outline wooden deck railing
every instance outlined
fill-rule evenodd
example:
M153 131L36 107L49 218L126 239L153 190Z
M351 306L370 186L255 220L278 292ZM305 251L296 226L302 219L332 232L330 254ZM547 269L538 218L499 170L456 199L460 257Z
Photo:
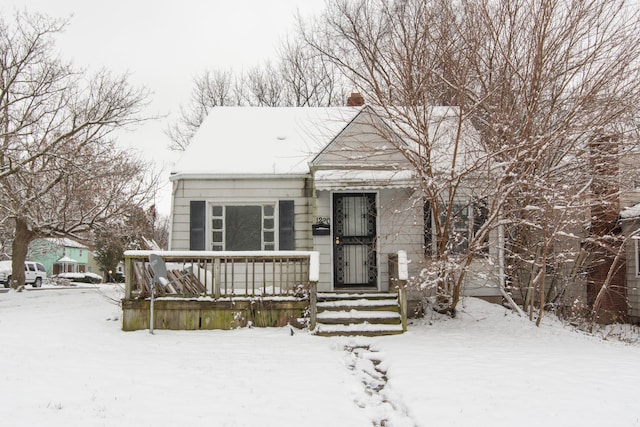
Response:
M313 251L264 251L260 252L220 251L126 251L125 256L125 299L142 298L149 298L153 275L149 263L149 254L155 253L162 257L167 266L169 284L164 286L156 285L155 291L157 296L226 298L224 297L291 296L309 297L310 287L316 288L319 272L319 254Z

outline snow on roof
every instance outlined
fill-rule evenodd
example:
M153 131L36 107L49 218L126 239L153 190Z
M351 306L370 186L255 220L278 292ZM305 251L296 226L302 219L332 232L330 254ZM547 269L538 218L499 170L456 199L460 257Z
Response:
M626 208L621 211L621 218L626 219L640 217L640 203L633 206L629 207Z
M76 264L79 262L67 256L64 256L62 257L56 261L56 264Z
M216 107L209 113L182 156L172 170L173 180L182 175L217 174L223 175L272 174L305 174L309 172L308 162L323 148L331 142L355 117L363 109L359 107L224 107Z
M74 248L85 249L88 247L76 241L69 238L46 238L44 239L54 244L65 247Z
M412 187L416 185L416 180L414 171L410 170L378 170L360 169L348 170L350 169L336 170L330 169L328 170L319 170L314 172L314 180L316 189L321 190L327 190L350 189L401 188Z

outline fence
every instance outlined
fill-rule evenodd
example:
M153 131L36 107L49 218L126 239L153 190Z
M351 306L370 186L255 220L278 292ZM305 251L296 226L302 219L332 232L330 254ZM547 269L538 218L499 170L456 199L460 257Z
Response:
M315 286L318 279L319 257L318 252L304 251L219 252L215 251L126 251L125 256L125 299L146 298L150 296L151 283L153 283L153 274L149 265L149 255L153 252L163 258L167 266L169 283L165 285L156 285L157 296L194 297L211 297L215 299L236 296L258 297L263 296L294 296L307 297L311 283Z

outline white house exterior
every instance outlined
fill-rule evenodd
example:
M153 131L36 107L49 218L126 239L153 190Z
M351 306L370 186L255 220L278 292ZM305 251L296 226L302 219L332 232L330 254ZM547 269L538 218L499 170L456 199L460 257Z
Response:
M170 250L311 250L320 252L320 272L319 291L384 291L389 289L389 255L405 250L409 259L409 277L417 276L426 264L424 207L412 167L397 146L380 136L376 124L382 121L369 106L330 108L271 108L221 107L213 109L172 171L172 214L170 240ZM499 295L494 276L471 274L468 287L474 294L488 296ZM471 268L482 269L482 260ZM490 256L497 255L492 248Z

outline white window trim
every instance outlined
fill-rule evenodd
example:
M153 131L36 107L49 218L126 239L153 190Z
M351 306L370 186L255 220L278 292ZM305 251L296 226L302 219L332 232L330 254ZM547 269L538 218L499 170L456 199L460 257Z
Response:
M274 209L273 217L274 223L274 228L267 231L273 231L274 235L273 250L279 250L279 200L270 199L268 200L257 200L242 202L227 200L207 200L207 206L206 221L205 225L206 233L206 247L213 249L213 214L212 210L213 206L223 206L222 250L226 250L224 222L224 216L227 206L259 206L272 205ZM261 241L261 250L265 250L264 231L264 227L262 224ZM261 220L264 225L264 209L263 207Z
M472 197L468 198L455 198L453 202L454 207L463 207L466 211L466 226L464 230L456 226L455 221L452 225L451 231L455 233L457 231L462 231L466 233L467 247L461 251L453 251L451 255L458 255L467 254L470 241L475 238L474 229L475 212L474 207L474 202ZM437 251L436 219L433 209L431 209L430 222L431 220L431 248L432 252ZM441 207L441 214L447 214ZM446 205L442 206L446 209Z

